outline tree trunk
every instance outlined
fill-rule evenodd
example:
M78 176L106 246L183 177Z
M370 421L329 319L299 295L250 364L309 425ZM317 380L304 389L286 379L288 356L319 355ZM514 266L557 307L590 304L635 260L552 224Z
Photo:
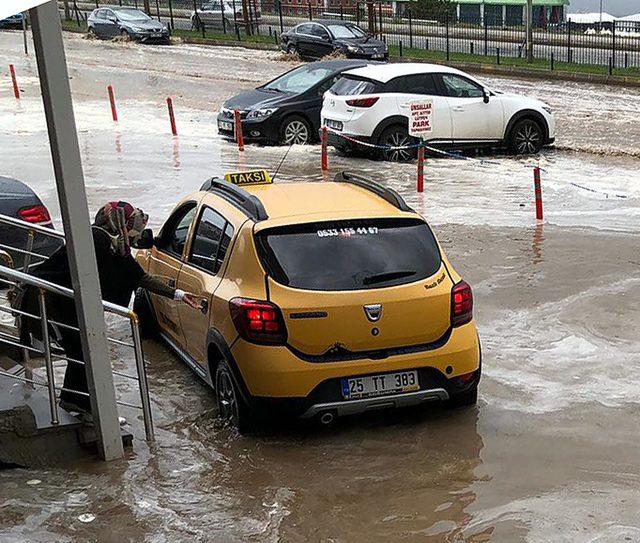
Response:
M69 0L63 0L64 10L64 16L66 21L71 20L71 15L69 5Z
M147 15L151 15L150 2L149 0L143 0L143 9L146 14L147 12Z
M249 17L249 5L248 0L242 0L243 12L243 16L245 27L245 31L247 36L250 36L252 33L251 25Z
M369 33L374 35L377 34L376 26L376 16L375 5L372 0L367 2L368 29Z

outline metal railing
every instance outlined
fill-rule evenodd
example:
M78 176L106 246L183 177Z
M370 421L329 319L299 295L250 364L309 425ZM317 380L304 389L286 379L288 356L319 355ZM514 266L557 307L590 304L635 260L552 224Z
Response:
M85 362L68 357L60 350L52 349L51 330L57 328L79 332L79 328L53 320L49 317L46 302L47 293L73 299L75 294L72 289L60 286L27 273L31 258L46 259L48 256L33 252L33 241L37 233L64 240L64 234L54 230L0 214L0 223L28 231L27 249L23 250L0 243L7 251L15 251L25 255L22 272L0 264L0 283L13 287L27 285L37 289L39 314L35 314L5 305L0 304L0 312L11 315L21 321L28 319L39 321L42 336L41 347L35 346L33 341L26 343L17 329L18 336L0 330L0 343L22 350L25 368L31 355L43 356L45 363L46 381L36 380L30 372L23 376L0 369L0 375L48 389L52 425L59 424L58 408L56 391L64 391L89 398L89 393L57 386L55 382L54 367L55 363L73 363L85 365ZM118 400L116 404L142 410L146 440L154 441L154 432L145 363L137 315L129 309L103 300L104 311L129 320L132 343L109 337L107 342L133 349L137 375L132 375L111 369L113 374L129 380L138 381L141 405Z

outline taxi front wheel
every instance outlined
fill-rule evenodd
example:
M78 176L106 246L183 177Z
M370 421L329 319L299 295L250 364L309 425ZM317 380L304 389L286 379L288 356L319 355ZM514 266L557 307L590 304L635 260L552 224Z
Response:
M215 387L218 410L218 415L224 422L232 425L241 433L246 433L252 430L253 424L253 418L249 409L242 397L235 382L232 371L227 362L223 360L218 364L215 377Z

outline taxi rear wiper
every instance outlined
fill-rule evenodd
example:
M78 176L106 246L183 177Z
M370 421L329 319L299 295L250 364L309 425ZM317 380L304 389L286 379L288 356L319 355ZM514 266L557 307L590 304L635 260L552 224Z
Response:
M386 272L370 275L363 278L363 285L369 285L410 276L415 275L417 272L414 270L398 270L396 271Z

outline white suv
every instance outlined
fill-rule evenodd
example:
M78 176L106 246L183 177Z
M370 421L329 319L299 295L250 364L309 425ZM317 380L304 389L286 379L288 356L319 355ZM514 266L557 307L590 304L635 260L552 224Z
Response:
M464 72L441 65L400 63L371 65L344 72L336 83L325 93L321 115L322 123L329 129L328 142L345 153L367 147L357 144L353 140L389 147L400 147L417 143L408 133L409 104L413 101L428 98L432 100L433 110L431 119L432 131L428 141L435 147L456 149L505 146L518 155L537 153L542 147L555 141L555 119L549 106L535 99L493 91ZM416 153L415 148L404 149L389 149L381 151L383 158L399 161L412 159Z

